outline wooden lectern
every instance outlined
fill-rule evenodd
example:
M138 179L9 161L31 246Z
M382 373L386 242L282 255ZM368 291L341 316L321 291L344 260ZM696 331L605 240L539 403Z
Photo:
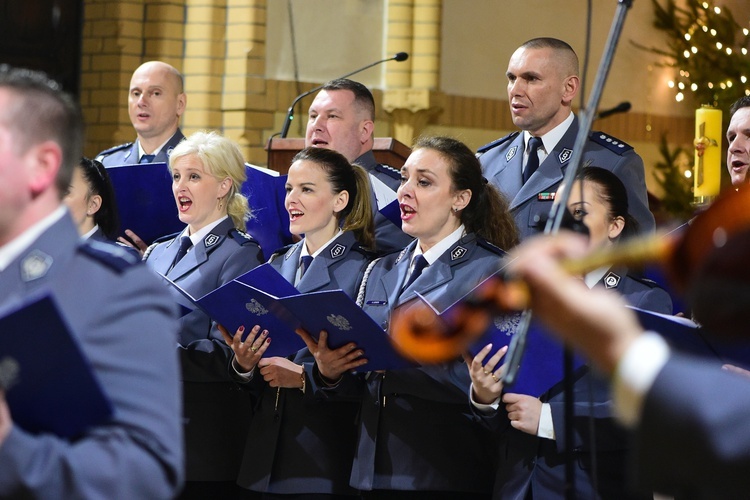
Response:
M304 148L304 138L272 138L268 142L265 148L268 153L268 168L279 172L283 175L287 173L293 157L298 152ZM373 152L377 161L382 164L390 166L398 170L402 167L411 151L411 149L402 143L392 138L386 137L375 138L374 143Z

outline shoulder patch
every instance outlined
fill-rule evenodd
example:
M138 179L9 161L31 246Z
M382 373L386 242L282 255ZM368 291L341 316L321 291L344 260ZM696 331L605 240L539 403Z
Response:
M520 132L516 131L492 142L482 146L477 149L477 155L483 154L490 150L503 144L514 139Z
M230 230L229 234L233 239L237 240L239 244L243 246L253 243L259 245L258 241L254 239L251 235L243 231L239 230L235 228L235 229Z
M619 155L621 155L633 149L633 147L623 141L618 139L603 132L595 131L590 134L589 139L594 142L602 146Z
M493 244L481 237L477 236L476 241L479 246L488 250L500 256L506 256L507 252L499 247Z
M383 173L397 180L401 181L401 175L400 171L394 168L387 165L382 164L378 164L374 167L376 171Z
M97 156L96 158L98 162L102 158L114 153L131 147L135 142L129 142L116 146L112 147L101 152Z
M121 273L138 262L136 258L125 250L111 244L93 241L88 241L80 244L79 249L82 253L103 264L118 273Z

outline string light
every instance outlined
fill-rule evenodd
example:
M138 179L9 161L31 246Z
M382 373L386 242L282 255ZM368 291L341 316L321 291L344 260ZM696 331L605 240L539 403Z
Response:
M667 86L675 91L675 101L680 102L685 101L685 93L688 89L694 94L693 98L714 105L727 105L741 94L750 95L747 76L750 69L750 61L747 56L750 45L750 28L738 26L729 11L705 1L699 3L694 0L687 0L688 9L675 14L675 20L670 30L677 30L672 66L676 72L676 77L666 82ZM705 81L706 77L715 78L719 81ZM731 33L734 25L739 32ZM717 57L730 58L722 62ZM656 53L664 53L655 48ZM717 50L704 50L713 47Z

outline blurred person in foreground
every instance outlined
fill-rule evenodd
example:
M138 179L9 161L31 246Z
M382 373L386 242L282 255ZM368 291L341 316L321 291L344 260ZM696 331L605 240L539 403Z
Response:
M587 240L577 235L563 232L555 236L533 238L513 251L514 261L507 267L510 273L527 284L531 293L530 305L534 312L552 331L585 355L599 371L610 379L615 414L621 423L635 431L633 461L638 487L685 498L740 498L746 496L750 485L750 420L746 417L750 407L750 382L746 377L721 369L718 363L673 352L659 334L644 331L633 312L624 307L624 300L603 290L589 290L581 280L566 273L560 264L561 258L583 258L589 251ZM747 273L738 267L739 281L731 284L747 298L750 288ZM518 309L527 305L505 300L508 309ZM735 302L746 304L747 299L737 296ZM481 370L481 365L472 364L472 370ZM746 322L735 316L743 329Z
M183 449L180 420L181 403L177 359L174 351L176 306L146 267L116 251L112 245L82 240L62 200L81 154L83 127L80 111L72 99L42 73L0 65L0 307L10 306L35 293L50 292L114 410L110 419L70 440L46 433L32 435L13 423L13 416L0 390L0 498L171 498L178 490L183 480ZM65 383L65 373L51 373L50 383ZM10 336L18 332L1 332Z

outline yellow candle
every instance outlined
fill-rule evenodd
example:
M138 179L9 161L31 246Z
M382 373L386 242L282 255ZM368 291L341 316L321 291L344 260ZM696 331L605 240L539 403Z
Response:
M700 203L708 201L719 194L721 173L721 135L722 111L708 106L704 106L696 110L695 144L694 190L695 202Z

